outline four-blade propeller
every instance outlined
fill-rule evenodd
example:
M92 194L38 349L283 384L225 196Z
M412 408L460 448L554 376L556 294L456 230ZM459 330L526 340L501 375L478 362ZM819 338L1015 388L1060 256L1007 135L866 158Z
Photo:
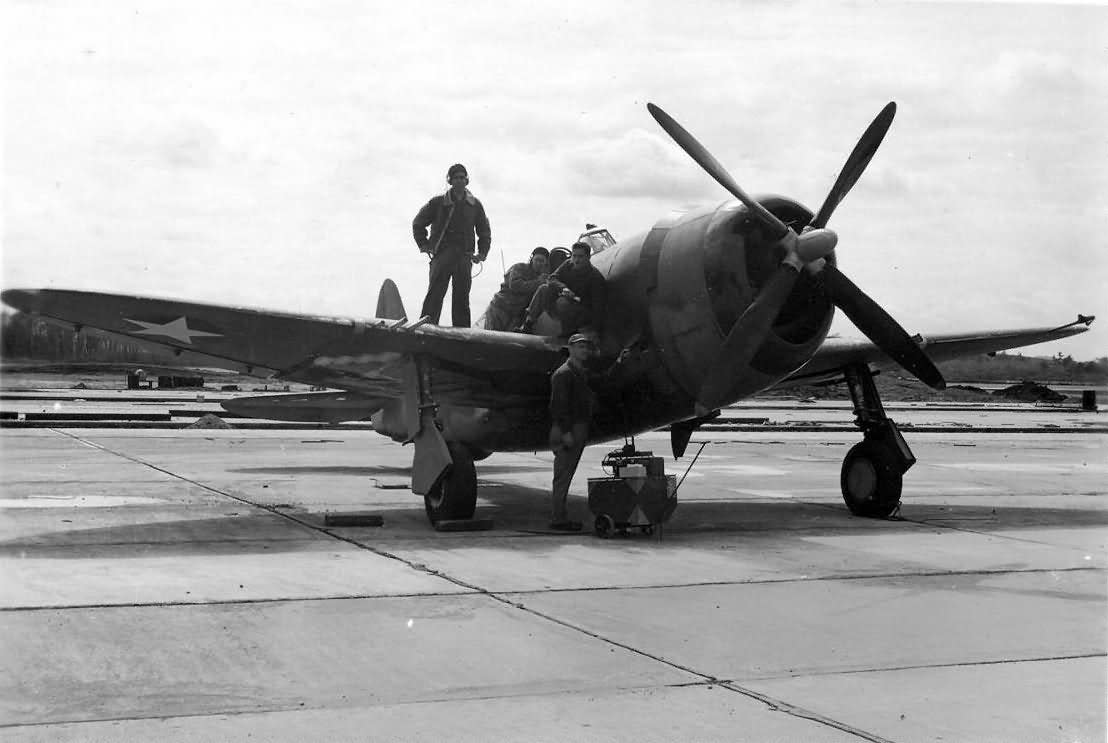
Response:
M920 380L934 388L941 389L946 385L942 375L911 337L892 317L834 266L823 259L836 248L837 235L824 227L834 210L861 176L887 132L896 111L895 103L890 102L871 123L849 156L838 178L812 222L798 235L742 189L721 164L690 133L658 106L648 103L648 110L663 128L704 170L747 207L753 217L765 226L770 236L784 249L785 255L778 267L728 333L718 358L708 370L697 396L697 411L707 412L725 403L735 373L749 363L769 333L776 318L791 292L802 269L820 272L829 297L874 344Z

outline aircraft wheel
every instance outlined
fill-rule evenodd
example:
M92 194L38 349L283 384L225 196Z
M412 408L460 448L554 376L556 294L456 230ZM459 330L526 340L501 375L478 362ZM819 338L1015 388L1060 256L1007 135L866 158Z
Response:
M468 448L461 444L447 443L453 462L446 470L434 487L424 496L426 513L432 524L445 520L464 520L473 518L476 505L477 478L472 456Z
M893 513L900 503L902 488L902 474L893 452L887 447L875 441L862 441L851 448L843 462L841 473L841 489L846 504L853 515L875 518L886 518Z
M612 534L615 528L614 520L606 514L601 514L596 517L594 524L594 530L597 537L608 539Z

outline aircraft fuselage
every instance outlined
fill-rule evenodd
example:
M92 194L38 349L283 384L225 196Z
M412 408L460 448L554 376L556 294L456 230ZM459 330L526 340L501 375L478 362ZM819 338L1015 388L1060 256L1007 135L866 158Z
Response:
M730 201L668 216L648 231L622 241L593 257L593 263L607 279L608 315L599 343L598 366L609 366L623 348L631 348L630 357L596 385L597 399L590 439L603 441L650 430L695 417L695 397L708 367L719 353L724 338L780 259L741 203ZM804 365L826 337L834 311L811 276L802 276L773 328L747 367L735 370L728 400L737 400L770 387ZM487 409L443 404L438 413L446 439L463 442L479 452L545 449L550 418L545 407ZM794 200L766 195L758 200L787 223L807 224L812 213ZM383 433L395 428L394 439L401 435L401 427L388 425L403 418L402 401L396 401L373 419Z

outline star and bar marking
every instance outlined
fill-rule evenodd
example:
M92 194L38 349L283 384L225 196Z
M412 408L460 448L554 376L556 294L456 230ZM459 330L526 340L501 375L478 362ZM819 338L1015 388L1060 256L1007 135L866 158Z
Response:
M126 318L122 318L126 321L142 327L144 329L131 331L134 335L158 335L191 345L193 337L223 337L222 334L207 332L189 328L187 319L184 315L175 320L165 323L154 323Z

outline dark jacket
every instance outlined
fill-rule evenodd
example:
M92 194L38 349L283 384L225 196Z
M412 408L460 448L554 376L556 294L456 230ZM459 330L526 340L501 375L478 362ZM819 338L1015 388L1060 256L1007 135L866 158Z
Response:
M568 360L551 375L551 387L550 410L552 425L559 427L562 432L569 432L575 423L589 423L592 416L594 399L592 390L589 385L586 371L576 371Z
M538 287L546 280L528 262L514 264L504 276L504 280L499 290L492 299L492 304L510 312L522 311L527 306Z
M414 239L420 250L434 255L446 249L456 250L461 254L470 255L474 253L475 233L477 237L477 250L482 259L487 257L491 243L491 230L482 203L467 190L464 198L455 202L452 190L432 198L421 208L412 223ZM430 226L430 237L426 230Z
M589 264L579 268L568 260L562 263L549 277L569 288L579 299L591 320L593 327L599 330L603 327L606 314L606 284L603 276L597 268Z

